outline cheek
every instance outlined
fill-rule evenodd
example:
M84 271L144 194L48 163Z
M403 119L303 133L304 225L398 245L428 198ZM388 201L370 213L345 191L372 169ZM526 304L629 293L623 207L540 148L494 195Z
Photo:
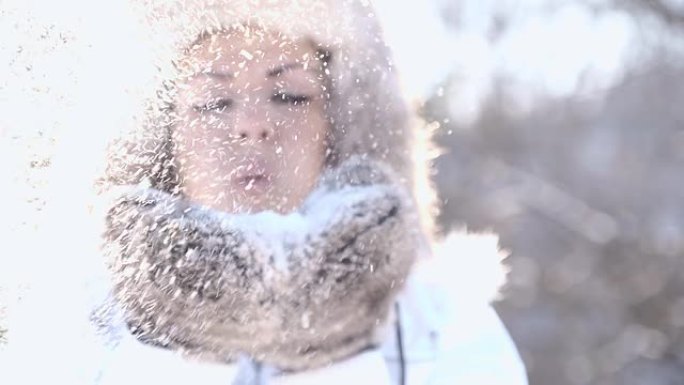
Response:
M231 132L230 128L234 123L230 114L216 114L206 113L202 114L191 111L187 111L179 116L175 125L173 138L175 145L178 149L179 154L213 154L212 158L221 156L221 152L232 145L236 138Z
M275 125L275 130L276 136L282 144L287 144L289 148L300 148L309 150L324 145L326 135L328 128L328 124L323 113L323 106L319 103L315 103L308 107L304 107L283 109L277 112L278 119Z
M190 186L198 185L196 186L206 185L208 181L219 184L223 181L229 179L231 167L230 165L232 157L230 149L225 140L204 135L186 127L173 135L172 139L174 143L173 154L176 165L183 184Z
M298 119L290 126L291 129L284 132L280 135L279 144L283 151L284 163L283 161L284 172L289 174L290 183L299 183L303 186L309 186L316 181L325 163L325 158L327 122L322 116L309 114L306 118Z
M197 138L205 138L208 143L227 140L231 138L230 131L230 127L235 124L232 120L233 116L230 114L199 113L189 110L179 115L176 125L176 131L178 135L184 137L180 139L191 145L195 145ZM189 139L195 139L194 142Z

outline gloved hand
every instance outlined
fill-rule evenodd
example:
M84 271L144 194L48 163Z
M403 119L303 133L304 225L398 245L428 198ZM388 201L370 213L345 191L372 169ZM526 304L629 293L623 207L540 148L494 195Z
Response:
M220 360L232 360L241 352L282 369L295 370L323 365L358 352L372 344L378 323L386 319L394 294L400 289L416 256L419 242L418 219L411 199L390 171L373 162L356 157L327 172L298 212L287 215L268 213L249 215L233 215L192 204L178 197L153 189L129 188L112 206L109 212L105 237L110 266L115 278L115 293L132 327L142 338Z

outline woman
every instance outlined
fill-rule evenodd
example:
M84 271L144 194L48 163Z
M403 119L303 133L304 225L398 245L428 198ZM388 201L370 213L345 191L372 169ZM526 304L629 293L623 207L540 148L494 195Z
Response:
M394 384L526 384L524 370L513 345L492 309L463 285L446 283L468 274L444 274L460 256L431 255L433 197L426 168L426 146L404 101L372 9L362 1L308 1L290 2L225 0L145 3L146 21L155 33L171 38L159 52L173 53L173 65L145 124L114 143L105 175L99 186L105 201L104 249L113 282L112 299L97 306L92 316L108 347L95 380L103 384L164 382L181 383L341 383ZM457 248L489 244L490 239L470 240L456 236L451 241Z

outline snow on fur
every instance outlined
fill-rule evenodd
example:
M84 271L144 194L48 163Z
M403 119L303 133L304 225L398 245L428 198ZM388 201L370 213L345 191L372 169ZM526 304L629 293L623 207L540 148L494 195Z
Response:
M385 325L394 296L401 288L417 255L420 242L415 211L408 195L386 169L355 158L328 172L300 211L285 216L272 213L233 215L194 205L164 192L150 189L138 190L115 202L108 218L106 248L115 281L115 293L133 330L141 339L220 361L233 361L241 353L283 369L297 370L325 365L358 352L374 343L378 326Z

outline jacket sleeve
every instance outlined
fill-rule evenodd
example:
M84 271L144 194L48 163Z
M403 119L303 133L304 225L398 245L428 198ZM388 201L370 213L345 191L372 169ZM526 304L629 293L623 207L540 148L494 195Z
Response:
M378 321L385 318L393 295L402 285L415 257L417 231L410 224L414 207L403 190L375 168L359 162L344 165L325 177L299 212L290 215L234 216L193 205L163 192L147 189L126 194L113 205L108 217L106 239L110 265L115 277L115 292L138 333L151 336L156 343L169 344L177 343L204 351L212 351L224 357L243 352L262 357L282 367L296 369L325 364L358 351L370 343Z

